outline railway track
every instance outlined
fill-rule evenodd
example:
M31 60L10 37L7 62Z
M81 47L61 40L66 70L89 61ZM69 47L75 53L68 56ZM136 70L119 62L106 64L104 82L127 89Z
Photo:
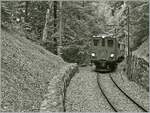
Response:
M111 107L116 113L117 111L117 110L109 100L105 94L98 79L98 74L97 76L97 82L100 89L103 95Z
M123 97L124 95L124 98L128 99L133 106L133 103L136 107L137 109L138 107L138 111L145 112L149 112L147 110L137 103L128 95L119 87L113 79L111 75L112 74L105 74L105 76L103 75L102 77L98 72L97 75L97 82L100 89L103 95L107 101L108 103L112 108L115 112L119 112L124 110L122 108L121 110L117 108L113 101L112 102L113 98L111 101L111 98L110 98L105 90L107 90L103 87L105 86L101 84L106 81L99 80L102 79L103 76L105 79L110 79L107 81L111 81L108 83L110 84L110 82L112 82L112 86L115 87L116 91L120 91L119 92ZM122 103L124 104L126 103ZM126 105L122 105L124 106ZM106 77L107 76L109 77Z

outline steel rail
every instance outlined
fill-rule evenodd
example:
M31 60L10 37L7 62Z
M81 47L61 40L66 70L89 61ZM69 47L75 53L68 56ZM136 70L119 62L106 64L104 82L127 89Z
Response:
M112 77L110 73L109 76L118 89L127 97L135 104L141 109L145 112L149 112L148 111L136 102L129 96L119 87Z
M103 95L109 104L115 112L118 112L116 109L111 103L105 94L102 88L101 87L98 75L99 75L97 72L97 82L100 89Z

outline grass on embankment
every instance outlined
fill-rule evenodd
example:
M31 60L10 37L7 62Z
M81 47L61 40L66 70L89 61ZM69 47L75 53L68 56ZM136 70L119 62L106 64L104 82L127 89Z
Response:
M59 74L59 70L64 66L67 64L62 60L62 59L55 55L47 51L41 47L31 42L24 37L17 34L8 32L9 31L2 30L1 33L2 44L1 49L2 56L1 57L1 64L2 94L2 104L1 106L3 111L11 112L12 111L18 112L23 111L39 111L40 106L45 94L46 94L47 90L48 84L53 77L58 74Z

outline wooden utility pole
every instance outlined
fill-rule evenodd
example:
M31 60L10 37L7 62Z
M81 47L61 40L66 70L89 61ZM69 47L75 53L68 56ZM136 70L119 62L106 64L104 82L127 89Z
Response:
M117 48L117 30L115 26L115 39L116 37L115 42L115 51L118 55L117 51L118 53ZM116 61L117 60L117 56L115 56Z
M57 49L59 49L57 51L59 56L61 56L62 52L61 54L62 44L62 1L59 2L60 6L60 9L59 14L60 18L59 23L59 44Z
M130 43L130 35L129 30L130 32L129 25L130 20L129 15L129 7L127 7L128 15L128 20L127 18L128 23L127 21L128 25L128 51L127 64L127 74L130 79L131 77L131 56Z

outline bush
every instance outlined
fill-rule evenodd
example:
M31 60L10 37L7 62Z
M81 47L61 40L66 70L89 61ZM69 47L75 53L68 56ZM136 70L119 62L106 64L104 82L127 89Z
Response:
M85 52L81 52L81 48L75 45L65 48L62 49L62 54L63 52L62 56L64 60L65 61L71 63L73 63L82 64L86 62L85 60L87 59L87 54Z
M49 51L55 54L57 54L57 47L56 49L57 45L53 42L52 41L42 42L41 40L40 45L42 46Z

